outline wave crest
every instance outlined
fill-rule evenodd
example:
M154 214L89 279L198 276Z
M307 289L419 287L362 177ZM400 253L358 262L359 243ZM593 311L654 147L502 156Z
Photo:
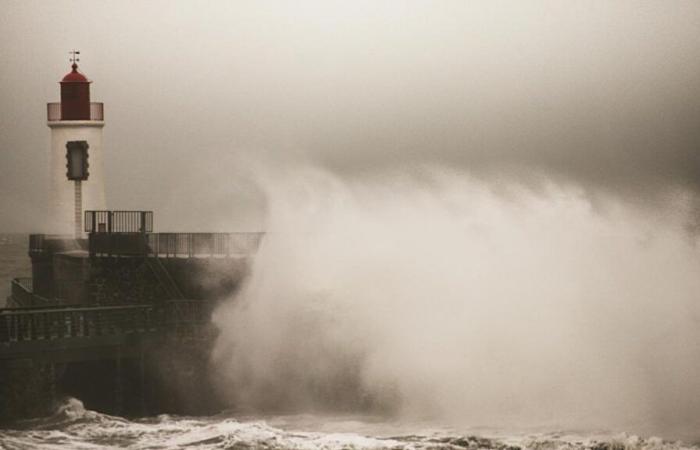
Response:
M158 449L179 448L220 449L260 448L275 449L391 449L395 450L450 449L525 450L700 450L700 446L666 441L656 437L644 438L635 435L602 433L518 433L477 430L467 433L446 429L436 429L424 424L412 424L378 421L376 417L337 417L306 415L251 417L232 417L230 413L209 417L187 417L164 415L138 420L131 420L99 413L85 408L80 399L68 398L59 405L53 416L24 422L15 430L0 430L0 448L25 449L44 448L57 450L80 448L141 448Z

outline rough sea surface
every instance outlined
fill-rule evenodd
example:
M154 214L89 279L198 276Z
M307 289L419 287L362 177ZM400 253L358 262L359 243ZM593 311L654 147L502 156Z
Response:
M372 416L328 416L306 415L264 416L242 416L228 413L207 417L186 417L166 415L135 420L107 415L85 409L78 399L68 399L53 416L17 423L10 429L0 430L0 448L9 450L22 449L113 449L118 448L143 449L408 449L577 450L653 450L700 449L700 446L662 440L656 437L642 438L634 435L606 432L507 432L489 429L460 430L438 427L421 422L406 423L396 422Z

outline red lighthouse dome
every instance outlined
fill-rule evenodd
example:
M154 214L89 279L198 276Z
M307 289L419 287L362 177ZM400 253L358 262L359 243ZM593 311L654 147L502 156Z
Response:
M66 75L61 81L61 120L90 120L90 96L89 87L90 81L82 74L78 70L78 65L74 62L72 65L72 71Z
M77 71L78 67L77 63L72 63L72 71L65 75L61 82L61 83L68 82L76 82L89 83L88 79L84 75Z

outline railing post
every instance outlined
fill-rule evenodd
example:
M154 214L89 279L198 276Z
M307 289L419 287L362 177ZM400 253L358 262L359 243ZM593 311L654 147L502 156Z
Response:
M93 319L95 327L95 335L99 336L103 334L103 330L101 314L99 310L95 310L97 311L94 311Z
M10 317L4 317L0 316L0 342L10 342L10 327L9 320L10 322Z
M123 379L122 363L121 350L121 346L118 346L115 364L115 392L114 390L115 398L115 413L118 414L122 413L123 407L123 396L124 392Z
M141 415L146 415L148 410L147 405L147 398L146 400L147 393L146 382L145 369L144 344L142 340L140 344L139 361L139 372L140 398L140 411Z
M9 316L9 322L8 326L9 330L8 333L9 341L15 342L19 340L19 318L17 315Z
M37 316L33 314L31 316L32 327L33 331L32 340L39 339L40 324L38 316Z
M51 362L47 366L48 372L48 385L49 395L52 407L53 407L56 401L56 390L57 392L56 385L56 374L55 363Z
M22 315L21 317L20 315L21 325L21 336L23 341L29 340L28 338L29 333L29 329L27 323L26 316Z
M78 315L79 313L75 312L71 312L70 317L70 337L76 337L78 334L78 325L77 321Z

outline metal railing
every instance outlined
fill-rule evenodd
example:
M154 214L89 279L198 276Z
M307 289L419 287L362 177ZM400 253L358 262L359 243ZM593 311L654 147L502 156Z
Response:
M240 232L238 233L97 233L90 233L88 247L91 256L132 256L136 255L158 257L226 257L251 254L256 252L264 234L260 232Z
M177 257L218 256L244 255L256 253L264 233L260 232L240 232L238 233L154 233L147 235L149 255L154 256Z
M11 281L11 296L14 303L20 306L33 306L34 301L31 286L27 286L26 280L23 284L24 279L16 278Z
M189 332L208 323L210 310L202 301L175 301L161 304L87 307L24 308L18 309L0 309L0 343L79 338L110 335L130 334L156 331Z
M84 228L86 232L111 233L132 233L137 232L144 233L153 231L153 211L131 211L119 210L115 211L97 210L87 210L84 216Z
M40 306L49 306L55 303L55 302L46 298L33 293L33 285L32 278L16 278L11 281L11 298L16 304L23 307Z
M15 284L22 289L30 293L34 292L33 291L33 279L30 277L19 277L12 280L13 284Z
M47 103L47 121L62 121L61 106L61 102L55 102L53 103ZM97 121L104 121L104 107L103 103L91 102L90 105L90 118L84 120Z

